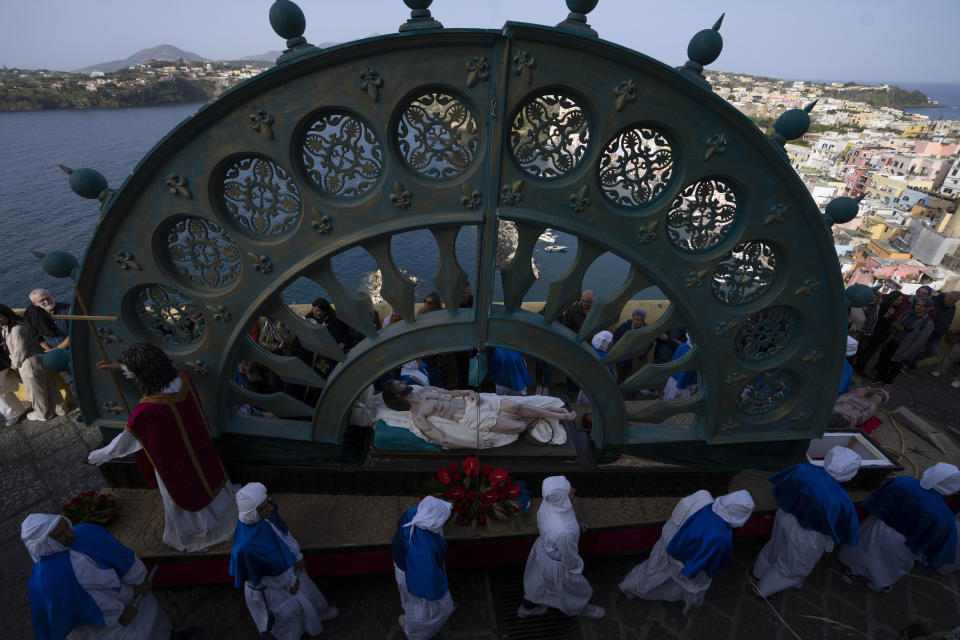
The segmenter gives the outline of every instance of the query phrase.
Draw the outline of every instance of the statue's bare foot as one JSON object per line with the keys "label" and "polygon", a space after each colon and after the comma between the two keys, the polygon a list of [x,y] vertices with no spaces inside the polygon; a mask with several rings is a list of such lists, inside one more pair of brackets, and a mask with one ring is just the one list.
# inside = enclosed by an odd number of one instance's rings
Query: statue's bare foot
{"label": "statue's bare foot", "polygon": [[558,419],[565,420],[574,420],[577,416],[576,412],[571,410],[572,411],[558,411],[557,414]]}

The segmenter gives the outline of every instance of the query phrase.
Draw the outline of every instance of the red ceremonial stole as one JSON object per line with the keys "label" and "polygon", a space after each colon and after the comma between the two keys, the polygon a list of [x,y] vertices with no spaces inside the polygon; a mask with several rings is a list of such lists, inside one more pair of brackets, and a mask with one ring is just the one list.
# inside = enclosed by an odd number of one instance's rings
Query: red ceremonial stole
{"label": "red ceremonial stole", "polygon": [[189,374],[179,370],[182,387],[177,393],[163,393],[143,397],[134,409],[126,428],[135,436],[142,446],[142,451],[137,453],[138,464],[143,462],[142,455],[148,457],[149,463],[139,465],[150,483],[156,485],[147,466],[151,465],[155,469],[175,504],[182,509],[194,512],[204,509],[223,488],[227,480],[226,471],[213,444],[208,423]]}

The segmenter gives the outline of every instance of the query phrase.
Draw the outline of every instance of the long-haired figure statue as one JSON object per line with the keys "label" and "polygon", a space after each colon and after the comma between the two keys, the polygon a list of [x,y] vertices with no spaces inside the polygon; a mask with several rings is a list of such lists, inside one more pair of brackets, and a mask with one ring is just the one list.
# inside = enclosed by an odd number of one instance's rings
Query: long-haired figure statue
{"label": "long-haired figure statue", "polygon": [[236,489],[228,480],[226,471],[212,441],[210,429],[196,390],[188,373],[177,370],[162,349],[146,343],[136,343],[121,353],[120,362],[98,361],[97,368],[118,370],[139,383],[143,395],[135,407],[125,429],[106,446],[89,454],[88,462],[97,465],[134,453],[148,483],[159,488],[163,501],[165,517],[163,540],[168,546],[181,551],[198,551],[229,539],[234,529],[238,513],[234,496]]}

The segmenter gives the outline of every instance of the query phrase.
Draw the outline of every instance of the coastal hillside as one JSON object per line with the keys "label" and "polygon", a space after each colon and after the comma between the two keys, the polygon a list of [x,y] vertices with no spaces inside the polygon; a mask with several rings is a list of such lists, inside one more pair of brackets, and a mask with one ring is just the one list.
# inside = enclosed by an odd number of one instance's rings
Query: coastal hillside
{"label": "coastal hillside", "polygon": [[176,61],[180,59],[190,62],[204,62],[208,59],[191,52],[182,50],[175,46],[167,44],[162,44],[157,46],[140,50],[124,59],[101,63],[77,69],[72,72],[78,74],[88,74],[95,71],[110,73],[131,67],[145,64],[152,60],[163,61]]}

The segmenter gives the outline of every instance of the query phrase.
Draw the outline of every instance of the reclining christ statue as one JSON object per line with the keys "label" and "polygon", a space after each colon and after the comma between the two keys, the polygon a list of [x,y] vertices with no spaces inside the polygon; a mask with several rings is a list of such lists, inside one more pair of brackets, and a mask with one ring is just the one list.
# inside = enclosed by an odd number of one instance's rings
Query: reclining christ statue
{"label": "reclining christ statue", "polygon": [[405,427],[419,437],[447,449],[503,446],[514,441],[522,434],[538,444],[565,444],[567,437],[566,430],[560,421],[576,418],[576,412],[566,410],[561,399],[549,396],[501,396],[494,394],[479,394],[471,390],[448,390],[436,387],[411,385],[394,379],[384,385],[382,396],[384,404],[394,412],[408,412],[412,425],[403,424],[402,416],[380,416],[391,426]]}

